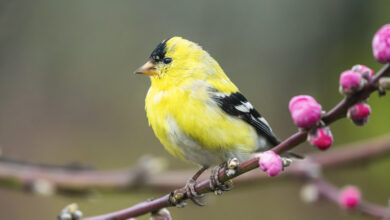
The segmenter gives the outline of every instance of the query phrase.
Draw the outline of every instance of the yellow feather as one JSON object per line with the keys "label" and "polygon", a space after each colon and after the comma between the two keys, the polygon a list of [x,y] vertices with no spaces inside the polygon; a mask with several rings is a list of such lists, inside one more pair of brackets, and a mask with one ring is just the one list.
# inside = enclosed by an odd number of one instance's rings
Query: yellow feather
{"label": "yellow feather", "polygon": [[[159,63],[156,67],[158,75],[151,77],[151,86],[146,97],[145,106],[149,123],[152,127],[157,137],[169,152],[174,155],[184,159],[190,159],[197,155],[186,155],[188,153],[184,148],[187,146],[177,146],[186,141],[200,145],[200,150],[189,151],[193,154],[193,151],[201,153],[204,150],[224,160],[228,152],[249,153],[255,149],[258,140],[255,129],[241,119],[228,115],[211,99],[209,89],[213,88],[221,92],[228,94],[239,91],[225,74],[217,62],[205,51],[201,47],[194,43],[179,37],[175,37],[168,40],[166,44],[166,57],[170,57],[173,61],[169,64]],[[176,140],[184,137],[188,137],[188,140]]]}

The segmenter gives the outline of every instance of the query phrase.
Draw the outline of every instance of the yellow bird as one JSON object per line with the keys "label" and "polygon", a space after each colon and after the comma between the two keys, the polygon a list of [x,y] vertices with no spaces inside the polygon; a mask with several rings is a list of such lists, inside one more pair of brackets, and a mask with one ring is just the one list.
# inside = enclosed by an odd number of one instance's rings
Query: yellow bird
{"label": "yellow bird", "polygon": [[[157,137],[169,153],[175,156],[198,164],[203,167],[193,176],[189,185],[190,190],[194,195],[193,183],[205,169],[213,165],[224,163],[234,158],[241,162],[249,159],[253,152],[268,150],[279,143],[266,120],[262,117],[239,91],[226,75],[218,63],[208,53],[195,43],[180,37],[173,37],[163,41],[153,50],[147,63],[137,69],[136,73],[150,76],[151,84],[145,100],[145,106],[149,123]],[[215,169],[211,179],[213,189],[226,190],[224,186],[218,182],[217,173],[220,169]]]}

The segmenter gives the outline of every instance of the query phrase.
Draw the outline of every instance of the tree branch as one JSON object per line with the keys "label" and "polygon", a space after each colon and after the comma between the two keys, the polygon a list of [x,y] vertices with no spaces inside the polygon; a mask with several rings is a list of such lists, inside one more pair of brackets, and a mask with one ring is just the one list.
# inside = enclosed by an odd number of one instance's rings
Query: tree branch
{"label": "tree branch", "polygon": [[136,165],[132,169],[128,169],[109,171],[98,171],[91,168],[86,168],[78,166],[57,166],[37,164],[20,161],[4,158],[0,158],[0,185],[11,188],[22,189],[38,193],[51,193],[49,192],[43,192],[35,189],[41,189],[38,184],[44,184],[49,187],[52,193],[56,192],[63,193],[84,193],[92,189],[115,190],[124,190],[136,187],[145,182],[148,177],[153,175],[158,171],[159,159],[148,157],[142,157]]}
{"label": "tree branch", "polygon": [[[106,191],[130,191],[135,188],[142,187],[157,191],[168,191],[182,186],[196,170],[170,171],[157,172],[157,169],[161,169],[161,163],[159,159],[148,157],[142,157],[138,163],[133,168],[120,170],[102,171],[95,170],[89,167],[84,167],[77,165],[55,166],[51,165],[28,163],[21,161],[4,158],[0,158],[0,183],[3,187],[30,190],[35,190],[32,186],[36,182],[43,180],[52,185],[56,192],[65,194],[69,192],[82,194],[94,189]],[[390,134],[385,136],[366,141],[340,146],[335,149],[324,152],[318,152],[307,155],[306,158],[311,160],[325,168],[342,165],[365,159],[371,159],[386,155],[390,153]],[[253,181],[268,178],[263,172],[251,172],[236,178],[235,183],[249,183]],[[294,176],[295,169],[304,161],[295,161],[283,174],[284,177]]]}
{"label": "tree branch", "polygon": [[[362,90],[344,99],[326,114],[322,119],[327,125],[345,116],[349,107],[356,103],[367,99],[370,94],[378,88],[378,80],[382,77],[390,74],[390,65],[386,64],[366,85]],[[155,200],[142,202],[131,207],[120,211],[104,215],[93,217],[83,219],[85,220],[97,220],[124,219],[141,215],[167,207],[172,206],[170,199],[170,193],[164,196]],[[288,151],[295,147],[306,139],[307,135],[307,131],[301,130],[294,134],[282,142],[272,150],[279,154]],[[235,175],[229,176],[226,175],[224,170],[221,171],[218,176],[220,181],[223,182],[227,181],[243,174],[258,167],[258,158],[253,158],[241,164],[238,168]],[[211,192],[209,179],[199,182],[195,187],[195,191],[199,194]],[[185,193],[185,188],[181,188],[174,191],[177,193],[181,193],[183,195],[182,200],[188,199]]]}

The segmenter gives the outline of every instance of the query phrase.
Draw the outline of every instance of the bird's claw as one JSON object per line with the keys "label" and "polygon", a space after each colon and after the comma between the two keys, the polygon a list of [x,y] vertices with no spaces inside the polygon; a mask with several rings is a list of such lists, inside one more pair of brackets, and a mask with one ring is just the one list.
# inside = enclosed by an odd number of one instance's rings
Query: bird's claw
{"label": "bird's claw", "polygon": [[204,197],[204,194],[198,194],[195,189],[196,182],[194,179],[190,179],[187,183],[183,189],[172,191],[169,197],[169,202],[174,206],[181,208],[187,205],[184,201],[186,198],[190,199],[193,203],[199,206],[203,206],[206,205],[199,200],[199,199]]}
{"label": "bird's claw", "polygon": [[232,181],[230,180],[223,183],[222,184],[219,180],[219,173],[222,168],[222,166],[218,166],[214,168],[213,167],[212,173],[210,177],[210,187],[213,192],[217,195],[221,195],[224,191],[229,191],[232,189],[233,185]]}
{"label": "bird's claw", "polygon": [[205,204],[198,199],[204,197],[204,194],[198,194],[195,189],[196,181],[193,179],[189,179],[185,187],[186,191],[186,196],[195,204],[199,206],[204,206]]}

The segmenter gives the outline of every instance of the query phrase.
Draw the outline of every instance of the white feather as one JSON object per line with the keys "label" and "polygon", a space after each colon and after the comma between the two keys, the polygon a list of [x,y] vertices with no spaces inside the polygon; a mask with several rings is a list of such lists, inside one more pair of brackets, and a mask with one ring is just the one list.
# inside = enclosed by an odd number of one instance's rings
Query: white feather
{"label": "white feather", "polygon": [[242,112],[247,113],[251,110],[246,106],[247,105],[242,104],[240,105],[235,106],[236,109]]}

